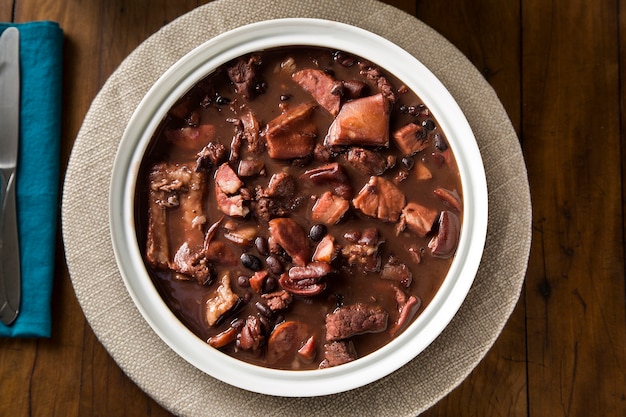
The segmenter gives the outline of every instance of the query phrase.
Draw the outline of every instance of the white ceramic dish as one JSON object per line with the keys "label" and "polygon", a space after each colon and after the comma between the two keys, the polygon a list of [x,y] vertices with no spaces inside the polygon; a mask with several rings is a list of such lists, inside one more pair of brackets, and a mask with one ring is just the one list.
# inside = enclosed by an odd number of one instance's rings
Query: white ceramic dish
{"label": "white ceramic dish", "polygon": [[[485,241],[487,225],[487,187],[481,156],[471,129],[459,106],[438,79],[423,65],[407,52],[383,38],[362,29],[336,22],[313,19],[280,19],[247,25],[215,37],[192,51],[171,67],[152,87],[141,102],[130,120],[119,147],[112,174],[110,197],[110,219],[113,247],[122,278],[137,308],[159,337],[180,356],[205,373],[234,386],[263,394],[295,397],[318,396],[347,391],[375,381],[397,370],[420,353],[440,334],[457,312],[472,284],[480,262]],[[438,121],[454,152],[462,180],[464,203],[463,224],[458,248],[449,272],[437,294],[425,310],[408,329],[382,348],[357,360],[337,367],[310,371],[286,371],[255,366],[233,358],[207,345],[176,318],[162,299],[146,271],[135,235],[134,212],[135,185],[140,163],[150,140],[166,113],[180,97],[201,79],[223,63],[250,52],[283,45],[306,45],[327,47],[346,51],[372,61],[396,76],[419,95]]]}

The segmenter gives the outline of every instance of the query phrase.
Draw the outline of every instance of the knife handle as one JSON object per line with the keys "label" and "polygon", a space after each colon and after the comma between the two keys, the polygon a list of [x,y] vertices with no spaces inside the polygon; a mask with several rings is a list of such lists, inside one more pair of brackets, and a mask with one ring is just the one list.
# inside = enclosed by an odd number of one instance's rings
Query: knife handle
{"label": "knife handle", "polygon": [[0,209],[1,228],[0,231],[0,321],[7,325],[11,324],[16,318],[19,312],[20,296],[20,268],[19,247],[16,206],[15,181],[16,174],[14,169],[6,170],[2,169],[2,201]]}

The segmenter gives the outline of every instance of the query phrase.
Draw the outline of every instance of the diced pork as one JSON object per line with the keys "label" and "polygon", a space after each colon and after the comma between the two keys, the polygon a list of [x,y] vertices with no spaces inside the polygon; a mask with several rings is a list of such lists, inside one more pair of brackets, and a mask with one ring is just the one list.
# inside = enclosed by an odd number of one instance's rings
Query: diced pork
{"label": "diced pork", "polygon": [[387,147],[389,144],[389,119],[391,106],[389,102],[384,98],[382,94],[375,95],[361,98],[345,103],[331,125],[324,142],[326,146],[332,147],[339,146],[364,146]]}
{"label": "diced pork", "polygon": [[380,305],[367,305],[360,303],[351,305],[340,307],[333,312],[327,315],[325,320],[326,332],[326,341],[333,341],[346,339],[352,336],[365,333],[379,333],[387,329],[388,314]]}
{"label": "diced pork", "polygon": [[311,155],[315,146],[315,140],[317,136],[317,128],[311,118],[312,113],[316,106],[314,103],[304,103],[287,111],[273,119],[268,123],[265,135],[268,153],[271,158],[278,159],[285,159],[302,158]]}
{"label": "diced pork", "polygon": [[228,275],[224,275],[221,280],[221,282],[214,295],[206,301],[205,308],[205,317],[208,325],[212,326],[217,322],[220,317],[235,306],[239,300],[239,296],[231,290],[230,282],[230,278]]}
{"label": "diced pork", "polygon": [[437,210],[419,204],[414,202],[410,202],[402,209],[402,218],[408,229],[419,236],[423,237],[430,232],[439,214]]}
{"label": "diced pork", "polygon": [[428,139],[426,130],[421,126],[414,123],[408,123],[408,124],[400,128],[392,134],[394,142],[400,151],[405,155],[412,155],[425,149],[428,145]]}
{"label": "diced pork", "polygon": [[302,87],[306,91],[325,109],[335,117],[339,111],[341,102],[341,95],[342,83],[336,80],[330,75],[319,69],[305,69],[297,72],[292,75],[292,79]]}
{"label": "diced pork", "polygon": [[250,55],[247,59],[242,57],[235,61],[227,70],[228,76],[235,86],[235,91],[240,94],[241,94],[246,98],[250,98],[254,96],[257,82],[257,74],[256,72],[261,63],[261,58],[257,55]]}
{"label": "diced pork", "polygon": [[217,170],[215,174],[215,190],[217,201],[217,205],[221,212],[227,215],[237,217],[245,217],[249,212],[249,208],[244,204],[245,200],[240,191],[244,184],[228,164],[224,162]]}
{"label": "diced pork", "polygon": [[367,215],[386,222],[397,221],[405,205],[405,196],[392,182],[381,177],[375,176],[371,176],[369,181],[352,201],[355,208]]}
{"label": "diced pork", "polygon": [[400,284],[405,287],[410,287],[412,280],[412,274],[407,265],[403,263],[395,256],[391,256],[388,261],[383,267],[380,275],[381,279],[389,280],[394,281]]}
{"label": "diced pork", "polygon": [[315,203],[312,210],[312,220],[330,225],[337,224],[349,208],[349,202],[346,200],[328,191],[327,190]]}
{"label": "diced pork", "polygon": [[380,175],[386,171],[391,165],[392,167],[395,162],[377,152],[358,147],[353,147],[348,152],[346,158],[349,163],[356,169],[366,175]]}
{"label": "diced pork", "polygon": [[352,341],[333,341],[324,345],[324,360],[320,363],[319,368],[326,368],[336,366],[353,361],[358,358],[358,356]]}

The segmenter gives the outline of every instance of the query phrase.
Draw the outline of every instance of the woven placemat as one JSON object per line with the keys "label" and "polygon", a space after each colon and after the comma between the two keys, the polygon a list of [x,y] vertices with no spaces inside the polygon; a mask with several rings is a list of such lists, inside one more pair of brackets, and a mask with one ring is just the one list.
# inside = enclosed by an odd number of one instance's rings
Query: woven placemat
{"label": "woven placemat", "polygon": [[[63,197],[62,221],[66,258],[75,292],[87,319],[100,341],[126,374],[149,395],[171,412],[183,416],[294,416],[415,416],[445,396],[467,376],[491,347],[517,303],[526,271],[531,237],[531,204],[526,170],[518,139],[506,113],[493,90],[467,59],[445,39],[417,19],[393,7],[371,0],[337,1],[219,0],[198,8],[167,25],[137,48],[111,76],[93,102],[76,139],[66,174]],[[313,398],[280,398],[252,393],[232,387],[202,373],[179,357],[162,342],[140,315],[126,290],[116,265],[109,233],[108,192],[111,169],[118,145],[130,116],[148,89],[166,69],[194,47],[227,30],[256,21],[287,17],[305,17],[329,19],[358,26],[385,37],[402,47],[426,65],[447,87],[465,113],[476,136],[485,165],[489,192],[489,221],[486,248],[475,282],[458,314],[435,342],[410,363],[382,380],[343,394]]]}

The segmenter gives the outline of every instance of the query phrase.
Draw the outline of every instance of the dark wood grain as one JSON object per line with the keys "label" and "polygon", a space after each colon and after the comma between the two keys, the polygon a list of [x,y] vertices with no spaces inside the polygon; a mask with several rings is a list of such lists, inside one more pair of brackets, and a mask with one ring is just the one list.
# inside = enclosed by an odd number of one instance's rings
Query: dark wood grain
{"label": "dark wood grain", "polygon": [[626,389],[624,351],[626,345],[624,285],[624,220],[621,177],[623,160],[617,150],[624,146],[620,125],[620,104],[618,2],[609,0],[590,2],[559,2],[525,1],[522,10],[523,41],[524,148],[535,204],[533,251],[527,284],[527,328],[529,411],[549,415],[623,415]]}
{"label": "dark wood grain", "polygon": [[[430,416],[626,416],[626,317],[625,260],[626,150],[626,0],[526,0],[462,0],[432,1],[386,0],[391,4],[421,19],[444,36],[471,60],[498,94],[518,134],[527,163],[533,203],[533,240],[525,287],[517,307],[492,349],[464,382],[423,415]],[[72,288],[59,237],[53,301],[53,337],[48,340],[0,340],[0,416],[172,416],[128,379],[99,342],[86,321]],[[178,0],[0,0],[0,21],[56,20],[65,30],[62,170],[66,167],[71,148],[92,99],[124,58],[160,27],[207,1]]]}

